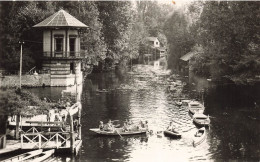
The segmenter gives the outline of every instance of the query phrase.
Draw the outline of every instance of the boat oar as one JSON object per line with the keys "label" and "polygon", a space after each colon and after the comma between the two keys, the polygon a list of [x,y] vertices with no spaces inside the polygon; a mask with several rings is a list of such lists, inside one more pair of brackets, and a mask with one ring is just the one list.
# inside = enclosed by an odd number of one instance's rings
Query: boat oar
{"label": "boat oar", "polygon": [[120,137],[121,138],[123,138],[120,133],[119,133],[117,129],[115,129],[115,130]]}

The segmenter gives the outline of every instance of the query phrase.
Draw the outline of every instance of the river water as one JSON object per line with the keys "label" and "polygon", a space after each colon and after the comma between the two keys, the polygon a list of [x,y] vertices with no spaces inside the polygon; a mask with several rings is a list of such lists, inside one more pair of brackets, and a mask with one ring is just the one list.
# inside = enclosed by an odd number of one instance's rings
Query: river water
{"label": "river water", "polygon": [[[116,161],[128,161],[139,162],[148,161],[152,162],[193,161],[198,161],[202,160],[209,161],[245,160],[254,161],[260,161],[260,129],[259,120],[254,120],[248,117],[251,113],[247,109],[254,109],[253,105],[237,107],[232,107],[224,101],[219,99],[213,90],[209,90],[203,95],[195,92],[196,88],[189,87],[183,82],[178,81],[181,84],[178,89],[172,92],[167,91],[167,87],[172,83],[166,81],[169,75],[161,75],[150,66],[139,66],[134,67],[133,72],[120,72],[120,71],[105,73],[92,74],[87,77],[83,85],[82,98],[82,136],[83,144],[79,156],[73,158],[60,155],[56,157],[56,161],[87,161],[91,162]],[[200,100],[204,100],[206,108],[205,113],[211,117],[211,124],[207,130],[207,138],[202,144],[196,147],[192,147],[192,137],[198,128],[194,125],[186,107],[179,107],[174,105],[173,97],[192,98],[196,98]],[[99,121],[107,122],[108,119],[117,120],[120,124],[127,119],[137,123],[141,120],[148,121],[150,130],[153,130],[154,134],[121,137],[109,137],[99,136],[89,131],[90,128],[98,127]],[[173,121],[176,127],[182,135],[182,139],[172,139],[156,132],[164,130],[168,125],[170,121]],[[51,93],[54,98],[58,96],[62,88],[44,88],[46,90],[32,89],[31,91],[42,94],[49,93],[51,89]],[[99,89],[105,89],[109,92],[100,92]],[[180,80],[185,80],[185,78],[180,78]]]}

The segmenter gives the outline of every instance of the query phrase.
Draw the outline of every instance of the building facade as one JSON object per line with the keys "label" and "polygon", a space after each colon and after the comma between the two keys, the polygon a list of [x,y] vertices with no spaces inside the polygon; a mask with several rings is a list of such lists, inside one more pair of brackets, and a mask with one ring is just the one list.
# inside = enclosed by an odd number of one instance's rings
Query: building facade
{"label": "building facade", "polygon": [[43,31],[43,57],[42,70],[50,72],[51,86],[69,86],[73,85],[77,82],[78,83],[82,83],[82,77],[81,64],[82,60],[85,56],[85,53],[81,51],[80,44],[80,33],[82,29],[86,29],[89,27],[84,24],[68,13],[64,10],[60,10],[38,24],[33,27],[37,28],[41,28]]}

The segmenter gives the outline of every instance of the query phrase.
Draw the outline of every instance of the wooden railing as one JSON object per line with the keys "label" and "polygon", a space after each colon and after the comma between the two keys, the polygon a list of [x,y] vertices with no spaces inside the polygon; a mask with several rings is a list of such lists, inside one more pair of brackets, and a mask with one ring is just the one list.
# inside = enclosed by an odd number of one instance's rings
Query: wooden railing
{"label": "wooden railing", "polygon": [[69,132],[49,132],[43,133],[36,132],[38,133],[27,133],[21,134],[21,148],[24,149],[32,149],[51,148],[56,148],[69,147],[70,140],[70,136],[71,136]]}

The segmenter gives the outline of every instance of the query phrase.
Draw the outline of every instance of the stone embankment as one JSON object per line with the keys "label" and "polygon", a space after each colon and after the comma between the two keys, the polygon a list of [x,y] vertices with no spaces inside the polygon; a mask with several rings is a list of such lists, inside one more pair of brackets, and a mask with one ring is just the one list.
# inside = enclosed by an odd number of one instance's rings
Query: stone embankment
{"label": "stone embankment", "polygon": [[[51,81],[50,74],[39,74],[37,75],[22,75],[22,86],[25,87],[34,87],[49,86],[51,85]],[[19,83],[20,83],[18,75],[15,75],[11,76],[1,76],[0,79],[0,87],[19,87]]]}

